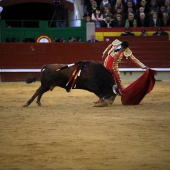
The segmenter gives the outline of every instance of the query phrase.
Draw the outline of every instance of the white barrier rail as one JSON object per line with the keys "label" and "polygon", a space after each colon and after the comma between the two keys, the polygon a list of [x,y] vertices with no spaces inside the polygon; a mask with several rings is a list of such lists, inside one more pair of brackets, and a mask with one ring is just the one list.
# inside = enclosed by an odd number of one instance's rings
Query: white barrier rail
{"label": "white barrier rail", "polygon": [[[0,73],[20,73],[35,72],[39,72],[42,70],[40,69],[0,69]],[[120,68],[118,69],[122,72],[135,72],[133,71],[138,72],[145,71],[145,69],[137,68]],[[170,68],[151,68],[151,69],[162,72],[169,72],[170,70]]]}

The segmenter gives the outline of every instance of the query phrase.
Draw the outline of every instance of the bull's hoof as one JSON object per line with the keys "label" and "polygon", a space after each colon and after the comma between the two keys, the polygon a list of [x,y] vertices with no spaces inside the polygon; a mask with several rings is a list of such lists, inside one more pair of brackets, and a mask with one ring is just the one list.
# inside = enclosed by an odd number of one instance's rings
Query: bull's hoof
{"label": "bull's hoof", "polygon": [[107,100],[109,100],[109,104],[112,105],[114,101],[116,96],[112,96]]}
{"label": "bull's hoof", "polygon": [[28,107],[28,104],[26,104],[21,107]]}
{"label": "bull's hoof", "polygon": [[101,101],[95,102],[93,106],[94,107],[106,107],[111,105],[109,100],[103,100]]}
{"label": "bull's hoof", "polygon": [[103,102],[101,101],[104,100],[99,98],[97,101],[93,102],[94,104],[97,103]]}
{"label": "bull's hoof", "polygon": [[39,106],[41,106],[43,105],[39,102],[37,102],[38,107]]}

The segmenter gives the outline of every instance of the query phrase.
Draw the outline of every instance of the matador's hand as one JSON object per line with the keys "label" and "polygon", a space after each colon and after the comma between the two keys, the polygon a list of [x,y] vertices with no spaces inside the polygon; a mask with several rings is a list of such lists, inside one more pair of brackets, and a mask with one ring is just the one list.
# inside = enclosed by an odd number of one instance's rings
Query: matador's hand
{"label": "matador's hand", "polygon": [[146,70],[150,68],[147,66],[146,66],[142,69],[146,69]]}

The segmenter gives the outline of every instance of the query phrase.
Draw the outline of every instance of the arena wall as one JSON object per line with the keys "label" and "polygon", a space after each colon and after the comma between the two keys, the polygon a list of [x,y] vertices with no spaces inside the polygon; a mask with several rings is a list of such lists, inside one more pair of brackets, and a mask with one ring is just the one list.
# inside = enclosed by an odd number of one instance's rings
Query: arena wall
{"label": "arena wall", "polygon": [[[61,63],[66,64],[75,62],[81,60],[94,60],[103,63],[103,61],[101,57],[104,50],[111,42],[111,36],[110,41],[106,41],[95,43],[75,43],[14,43],[0,43],[0,81],[23,81],[27,76],[36,74],[34,73],[39,71],[43,65],[51,63]],[[156,68],[159,72],[157,79],[161,80],[163,79],[170,80],[169,72],[170,70],[170,61],[169,59],[170,53],[169,49],[170,45],[170,41],[164,38],[157,37],[157,39],[154,37],[152,42],[151,38],[153,37],[148,37],[148,41],[145,36],[145,38],[139,40],[137,36],[132,37],[125,37],[127,38],[119,37],[114,37],[122,40],[124,39],[129,40],[131,49],[136,57],[146,65],[152,68]],[[139,73],[140,75],[142,70],[138,68],[131,62],[123,61],[120,65],[121,71],[124,77],[130,80],[135,77],[134,73]],[[128,76],[131,75],[131,77]]]}

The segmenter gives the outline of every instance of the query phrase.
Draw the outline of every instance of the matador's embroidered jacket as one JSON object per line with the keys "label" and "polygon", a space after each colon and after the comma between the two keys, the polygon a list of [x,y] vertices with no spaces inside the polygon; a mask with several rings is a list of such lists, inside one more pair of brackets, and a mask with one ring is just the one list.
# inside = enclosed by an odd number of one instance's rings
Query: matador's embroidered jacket
{"label": "matador's embroidered jacket", "polygon": [[107,55],[106,59],[105,57],[104,65],[112,74],[113,72],[113,75],[117,84],[120,87],[118,88],[122,88],[120,73],[118,69],[118,64],[122,62],[121,61],[125,59],[129,59],[133,61],[137,66],[141,68],[145,68],[146,66],[142,63],[133,55],[131,50],[128,48],[124,51],[120,50],[116,51],[115,49],[120,45],[116,45],[110,44],[112,45],[109,45],[106,49],[103,54],[103,56],[106,56]]}

